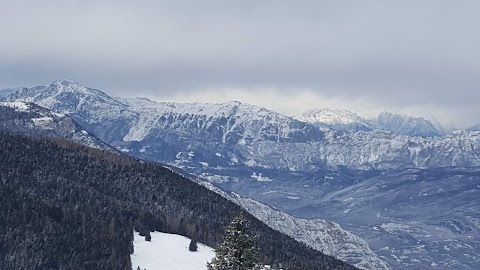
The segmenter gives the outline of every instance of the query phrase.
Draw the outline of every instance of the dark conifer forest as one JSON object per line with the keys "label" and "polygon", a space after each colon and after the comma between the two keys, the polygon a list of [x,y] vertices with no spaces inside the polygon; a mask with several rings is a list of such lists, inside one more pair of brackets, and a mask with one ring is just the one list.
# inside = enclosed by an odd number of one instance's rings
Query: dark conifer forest
{"label": "dark conifer forest", "polygon": [[[0,133],[0,269],[131,269],[130,255],[133,251],[133,230],[146,234],[150,231],[159,231],[184,235],[214,247],[221,241],[224,229],[235,213],[241,211],[239,207],[218,195],[175,173],[157,164],[145,162],[99,150],[95,150],[60,139],[26,137]],[[269,264],[282,263],[284,269],[356,269],[351,266],[307,247],[280,233],[271,229],[245,212],[252,227],[252,233],[257,235],[257,244],[262,254],[262,261]]]}

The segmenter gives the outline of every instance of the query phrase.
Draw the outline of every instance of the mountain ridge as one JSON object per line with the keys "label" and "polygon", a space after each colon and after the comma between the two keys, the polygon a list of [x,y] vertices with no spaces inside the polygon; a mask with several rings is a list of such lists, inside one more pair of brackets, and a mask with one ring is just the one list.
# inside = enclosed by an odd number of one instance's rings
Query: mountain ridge
{"label": "mountain ridge", "polygon": [[[54,101],[51,96],[42,96],[38,94],[39,90],[56,92],[52,87],[62,86],[62,82],[48,86],[36,87],[9,96],[5,100],[14,101],[23,101],[34,100],[40,105],[59,112],[69,112],[72,117],[101,139],[115,146],[140,155],[147,155],[146,151],[162,156],[159,161],[185,166],[188,159],[177,158],[182,155],[184,147],[178,145],[190,145],[193,151],[203,149],[201,155],[194,158],[198,162],[208,162],[213,160],[223,166],[240,162],[266,168],[280,168],[290,170],[314,170],[329,166],[333,167],[342,166],[363,169],[373,168],[378,169],[464,165],[468,166],[480,163],[480,158],[475,154],[477,150],[465,152],[460,146],[478,142],[480,138],[476,132],[431,137],[421,137],[389,134],[381,131],[361,132],[343,132],[331,130],[323,131],[312,125],[259,107],[236,102],[215,105],[199,103],[186,104],[149,102],[150,106],[146,107],[142,105],[130,106],[103,93],[98,96],[96,90],[93,97],[88,97],[89,102],[66,95],[57,96]],[[219,151],[205,151],[206,145],[215,146]],[[158,140],[165,141],[159,149],[155,149]],[[277,155],[281,147],[287,155]],[[352,154],[351,158],[344,155],[347,149]],[[196,138],[197,142],[191,145],[192,138]],[[165,153],[165,147],[171,149]],[[138,144],[144,145],[137,149]],[[228,149],[235,149],[233,153]]]}
{"label": "mountain ridge", "polygon": [[342,131],[372,131],[376,129],[392,133],[396,135],[404,135],[413,136],[432,137],[444,135],[443,130],[440,130],[431,122],[422,117],[416,117],[403,115],[386,110],[382,111],[376,118],[366,118],[348,110],[322,108],[324,109],[311,109],[301,114],[294,117],[295,119],[310,123],[323,128],[329,128]]}
{"label": "mountain ridge", "polygon": [[[224,189],[269,205],[296,216],[319,218],[310,214],[326,211],[319,200],[364,183],[366,191],[382,188],[371,181],[375,179],[380,181],[392,177],[391,181],[403,184],[410,183],[400,181],[405,171],[426,169],[434,171],[430,177],[436,177],[436,172],[440,173],[442,167],[480,167],[480,132],[460,131],[445,135],[430,137],[399,135],[380,130],[366,131],[355,131],[321,130],[313,125],[298,121],[270,112],[259,121],[243,122],[234,117],[207,118],[197,114],[156,114],[153,108],[97,103],[84,105],[81,112],[71,115],[92,133],[123,151],[146,160],[152,160],[179,167]],[[395,244],[394,249],[385,249],[385,242],[379,241],[375,232],[376,224],[367,224],[363,227],[353,226],[356,222],[361,223],[364,215],[360,214],[361,204],[343,207],[350,197],[342,197],[346,202],[333,200],[329,207],[333,210],[340,206],[341,211],[329,216],[332,220],[366,238],[369,244],[395,269],[408,269],[415,260],[427,263],[421,256],[430,248],[428,265],[416,264],[417,269],[428,269],[430,262],[441,261],[443,251],[437,247],[436,238],[444,240],[440,234],[432,231],[433,238],[424,240],[424,250],[419,253],[411,253],[411,261],[395,258],[399,254],[404,257],[413,246],[403,244],[393,240],[402,238],[415,239],[415,233],[404,230],[398,235],[395,230],[382,230],[385,239]],[[400,190],[400,196],[405,198],[406,208],[421,211],[419,202],[423,200],[423,196],[412,196],[411,203],[407,191]],[[123,140],[128,133],[139,131],[142,124],[148,126],[148,132],[138,138],[142,140]],[[435,268],[448,269],[463,255],[455,253]],[[456,207],[447,198],[440,196],[437,202],[447,209]],[[385,218],[385,224],[399,222],[390,216]],[[457,213],[463,219],[471,212],[465,211]],[[428,221],[424,220],[418,226],[428,226]],[[470,203],[467,196],[461,203],[466,204]],[[476,262],[468,260],[468,264],[474,267]],[[276,119],[285,119],[276,125]]]}
{"label": "mountain ridge", "polygon": [[[371,251],[364,240],[344,230],[339,225],[329,222],[323,221],[317,224],[317,230],[321,227],[325,227],[325,230],[312,233],[319,239],[330,239],[331,248],[324,248],[318,243],[310,241],[306,241],[309,230],[305,229],[299,233],[293,234],[291,231],[279,230],[277,225],[279,221],[272,219],[265,219],[263,213],[274,213],[278,216],[280,212],[274,210],[263,204],[256,203],[257,208],[248,207],[246,210],[268,225],[272,228],[292,237],[298,241],[302,242],[315,249],[326,254],[355,265],[362,269],[391,269]],[[24,122],[34,121],[30,119],[36,119],[35,112],[41,112],[41,116],[55,115],[57,120],[50,122],[59,122],[58,117],[66,118],[73,122],[66,114],[53,113],[46,109],[32,103],[14,102],[4,102],[0,104],[0,108],[12,108],[11,114],[1,114],[5,118],[0,118],[0,128],[6,119],[20,119],[18,114],[25,112],[30,114],[22,118]],[[47,127],[44,125],[22,125],[20,129],[12,129],[12,127],[7,125],[6,131],[13,131],[17,134],[30,135],[40,134],[44,136],[52,136],[69,139],[75,142],[84,144],[88,146],[93,146],[85,140],[79,140],[67,134],[63,126],[48,126],[48,132],[42,131]],[[248,201],[250,205],[256,202],[244,198],[227,196],[211,186],[207,185],[202,185],[203,181],[196,181],[201,185],[220,194],[236,204],[244,207],[248,204],[242,203]],[[290,217],[286,214],[282,213],[283,220],[287,218],[294,223],[300,222],[305,223],[309,222],[298,218]],[[107,150],[112,150],[106,144],[94,147]],[[334,250],[336,246],[344,246],[341,253]],[[335,235],[343,235],[348,236],[341,239],[335,239]],[[79,129],[82,134],[87,134],[83,129]],[[181,171],[171,168],[177,172]],[[332,227],[328,231],[327,227]]]}

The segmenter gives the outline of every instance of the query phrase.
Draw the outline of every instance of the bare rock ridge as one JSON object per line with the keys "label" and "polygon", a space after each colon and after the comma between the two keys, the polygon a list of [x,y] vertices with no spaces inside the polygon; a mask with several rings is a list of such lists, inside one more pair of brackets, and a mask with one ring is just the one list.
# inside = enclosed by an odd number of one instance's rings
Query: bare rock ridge
{"label": "bare rock ridge", "polygon": [[321,219],[304,219],[289,215],[281,211],[247,197],[243,197],[235,193],[225,191],[215,186],[211,183],[189,175],[184,176],[221,195],[225,198],[239,205],[260,220],[272,228],[297,240],[317,250],[353,265],[360,269],[374,269],[379,270],[392,268],[388,265],[371,250],[367,242],[363,239],[342,228],[339,224]]}
{"label": "bare rock ridge", "polygon": [[433,137],[445,134],[442,130],[437,129],[431,122],[421,117],[414,117],[402,115],[388,111],[384,111],[375,118],[371,119],[368,119],[348,110],[320,109],[313,109],[294,117],[296,119],[301,121],[310,123],[321,128],[329,128],[342,131],[371,131],[376,129],[398,135],[429,137]]}
{"label": "bare rock ridge", "polygon": [[106,150],[117,153],[117,150],[97,138],[81,127],[71,118],[67,114],[56,113],[32,103],[18,102],[0,102],[0,131],[3,131],[16,134],[28,135],[47,136],[52,137],[65,138],[77,143],[85,145],[94,148]]}

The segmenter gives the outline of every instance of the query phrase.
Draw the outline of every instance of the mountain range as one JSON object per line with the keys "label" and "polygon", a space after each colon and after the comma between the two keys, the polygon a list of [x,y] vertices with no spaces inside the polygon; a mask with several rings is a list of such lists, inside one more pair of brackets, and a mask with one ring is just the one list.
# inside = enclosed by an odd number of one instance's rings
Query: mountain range
{"label": "mountain range", "polygon": [[142,159],[156,161],[180,168],[223,189],[274,207],[289,214],[305,218],[324,218],[335,222],[367,240],[374,251],[394,269],[450,269],[454,267],[465,269],[477,269],[479,265],[476,247],[479,237],[480,224],[473,209],[478,209],[480,191],[474,184],[480,180],[477,168],[480,164],[480,132],[466,130],[442,135],[432,131],[436,128],[424,119],[399,116],[383,112],[374,123],[351,113],[336,114],[334,121],[321,120],[330,126],[314,125],[316,115],[325,113],[312,111],[309,116],[291,118],[266,109],[238,102],[219,104],[157,102],[143,98],[113,98],[100,91],[68,81],[58,81],[48,85],[22,89],[5,97],[6,102],[32,102],[57,112],[67,114],[92,135],[121,151]]}
{"label": "mountain range", "polygon": [[421,117],[414,117],[402,115],[387,111],[380,113],[376,118],[368,119],[348,110],[322,109],[313,109],[294,117],[296,119],[305,122],[307,122],[319,127],[343,131],[367,131],[380,130],[393,133],[391,134],[412,136],[431,137],[442,135],[446,133],[442,129],[438,129],[429,121]]}
{"label": "mountain range", "polygon": [[[309,220],[291,216],[248,198],[230,192],[226,192],[214,186],[210,183],[174,167],[166,167],[171,170],[212,191],[219,194],[228,200],[242,207],[268,226],[301,242],[318,251],[344,261],[361,269],[392,269],[381,260],[369,247],[365,240],[345,230],[338,224],[319,219]],[[68,115],[56,113],[32,103],[16,102],[0,102],[0,131],[21,135],[38,136],[52,138],[62,138],[94,148],[108,151],[117,154],[116,150],[103,143],[78,126]],[[37,124],[38,119],[42,119],[42,125]],[[60,124],[66,121],[70,124]]]}

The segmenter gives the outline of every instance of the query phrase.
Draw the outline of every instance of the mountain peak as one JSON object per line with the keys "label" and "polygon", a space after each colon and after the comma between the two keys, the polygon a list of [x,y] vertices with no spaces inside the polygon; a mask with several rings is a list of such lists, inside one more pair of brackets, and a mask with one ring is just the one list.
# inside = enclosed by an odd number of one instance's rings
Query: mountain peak
{"label": "mountain peak", "polygon": [[84,93],[84,94],[88,93],[92,94],[93,93],[98,94],[99,90],[97,90],[91,89],[79,83],[69,80],[64,80],[66,79],[62,80],[58,80],[51,83],[48,87],[48,88],[57,90],[56,93],[63,92],[71,92]]}
{"label": "mountain peak", "polygon": [[429,137],[441,135],[441,132],[429,121],[422,117],[416,117],[404,115],[386,110],[383,110],[375,120],[375,124],[378,129],[389,131],[395,134],[403,135],[418,136]]}
{"label": "mountain peak", "polygon": [[308,110],[302,114],[294,117],[296,119],[300,121],[310,123],[322,127],[330,128],[338,130],[351,131],[368,130],[372,130],[372,124],[366,119],[351,111],[347,110],[340,109],[320,108]]}
{"label": "mountain peak", "polygon": [[72,80],[66,79],[60,79],[62,80],[57,80],[52,83],[53,84],[61,84],[65,85],[74,84],[78,85],[80,84]]}
{"label": "mountain peak", "polygon": [[321,108],[311,109],[300,115],[294,118],[302,119],[329,124],[350,124],[358,121],[359,120],[364,120],[364,118],[353,112],[348,110],[339,109]]}
{"label": "mountain peak", "polygon": [[37,86],[29,88],[23,88],[9,95],[4,98],[5,101],[19,101],[32,102],[47,108],[55,108],[55,110],[70,113],[79,112],[84,104],[105,103],[119,105],[123,105],[100,90],[92,89],[70,80],[57,80],[48,85]]}

